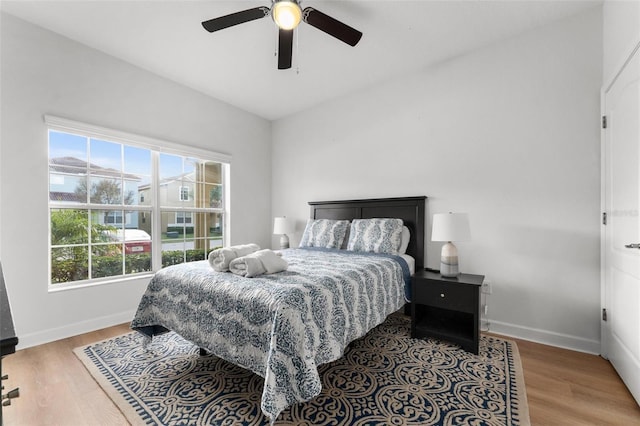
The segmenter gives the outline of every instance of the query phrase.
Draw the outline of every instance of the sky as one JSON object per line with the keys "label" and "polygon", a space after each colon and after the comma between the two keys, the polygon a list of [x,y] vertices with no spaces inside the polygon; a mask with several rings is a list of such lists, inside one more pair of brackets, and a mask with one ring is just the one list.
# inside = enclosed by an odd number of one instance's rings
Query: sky
{"label": "sky", "polygon": [[[148,183],[152,172],[151,150],[93,138],[60,132],[49,131],[49,158],[66,157],[73,157],[104,168],[108,168],[139,176],[144,183]],[[160,179],[170,178],[194,171],[198,160],[164,153],[160,153],[159,159]]]}

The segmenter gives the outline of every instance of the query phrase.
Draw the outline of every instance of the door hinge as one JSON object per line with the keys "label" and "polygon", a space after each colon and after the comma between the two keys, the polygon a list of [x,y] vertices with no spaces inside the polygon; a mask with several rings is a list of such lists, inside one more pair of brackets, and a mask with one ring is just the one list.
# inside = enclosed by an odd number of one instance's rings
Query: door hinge
{"label": "door hinge", "polygon": [[607,128],[607,117],[608,116],[604,115],[602,117],[602,128],[605,129]]}
{"label": "door hinge", "polygon": [[607,225],[607,214],[608,213],[604,212],[602,214],[602,225]]}
{"label": "door hinge", "polygon": [[606,308],[603,308],[602,311],[602,319],[603,321],[607,321],[607,313]]}

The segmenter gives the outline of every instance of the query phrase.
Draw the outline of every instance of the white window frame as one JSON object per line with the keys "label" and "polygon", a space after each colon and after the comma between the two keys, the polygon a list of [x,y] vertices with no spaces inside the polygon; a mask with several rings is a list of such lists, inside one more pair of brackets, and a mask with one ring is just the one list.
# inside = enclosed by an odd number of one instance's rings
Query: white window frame
{"label": "white window frame", "polygon": [[[229,245],[230,237],[230,169],[232,157],[229,155],[168,141],[121,131],[71,120],[51,115],[44,115],[44,120],[47,130],[65,132],[119,143],[152,151],[152,172],[151,195],[154,202],[154,206],[138,205],[118,207],[125,210],[149,210],[152,222],[152,233],[155,241],[161,241],[161,211],[167,210],[160,206],[158,177],[159,157],[161,153],[197,158],[201,160],[220,163],[222,167],[223,203],[218,212],[222,213],[224,223],[223,246]],[[150,276],[162,267],[162,249],[161,244],[152,244],[152,261],[153,271],[144,273],[120,276],[90,279],[86,280],[52,284],[50,280],[51,272],[51,255],[48,256],[49,269],[48,288],[49,292],[80,288],[108,283],[121,282]],[[49,201],[47,206],[48,212],[55,208],[62,207],[69,208],[69,204],[51,201],[47,190],[47,197]],[[49,219],[48,228],[48,253],[51,253],[51,222]],[[208,212],[212,209],[196,209],[191,208],[188,210]],[[47,179],[47,188],[49,184]]]}

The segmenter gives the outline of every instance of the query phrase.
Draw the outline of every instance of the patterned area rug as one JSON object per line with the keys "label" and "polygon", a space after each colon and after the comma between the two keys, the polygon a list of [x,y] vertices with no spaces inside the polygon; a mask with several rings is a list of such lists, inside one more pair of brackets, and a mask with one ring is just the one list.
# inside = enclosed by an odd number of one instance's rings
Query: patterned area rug
{"label": "patterned area rug", "polygon": [[[515,342],[482,335],[479,356],[468,353],[454,345],[428,339],[410,339],[410,318],[396,313],[366,336],[350,344],[343,358],[320,367],[323,389],[322,394],[310,401],[289,407],[278,417],[276,425],[483,425],[526,426],[530,424],[520,358]],[[172,332],[155,338],[146,350],[142,347],[142,335],[131,333],[74,350],[96,380],[132,424],[179,425],[269,425],[268,420],[259,409],[264,379],[214,356],[199,356],[199,349]]]}

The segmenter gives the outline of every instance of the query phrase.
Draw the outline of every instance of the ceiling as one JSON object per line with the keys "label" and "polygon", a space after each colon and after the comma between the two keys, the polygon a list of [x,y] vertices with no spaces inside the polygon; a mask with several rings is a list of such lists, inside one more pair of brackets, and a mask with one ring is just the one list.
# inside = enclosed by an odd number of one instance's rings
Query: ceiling
{"label": "ceiling", "polygon": [[528,30],[578,13],[601,4],[601,0],[526,1],[522,0],[483,1],[479,0],[415,0],[411,1],[319,0],[303,0],[302,7],[311,6],[363,32],[363,38],[357,46],[351,47],[303,22],[298,28],[294,39],[293,68],[278,71],[276,58],[277,30],[269,17],[211,33],[206,32],[199,23],[205,20],[250,8],[270,5],[270,0],[157,0],[153,1],[133,0],[13,1],[1,0],[1,10],[30,22],[267,119],[275,120],[309,108],[328,100],[424,69],[438,63]]}

